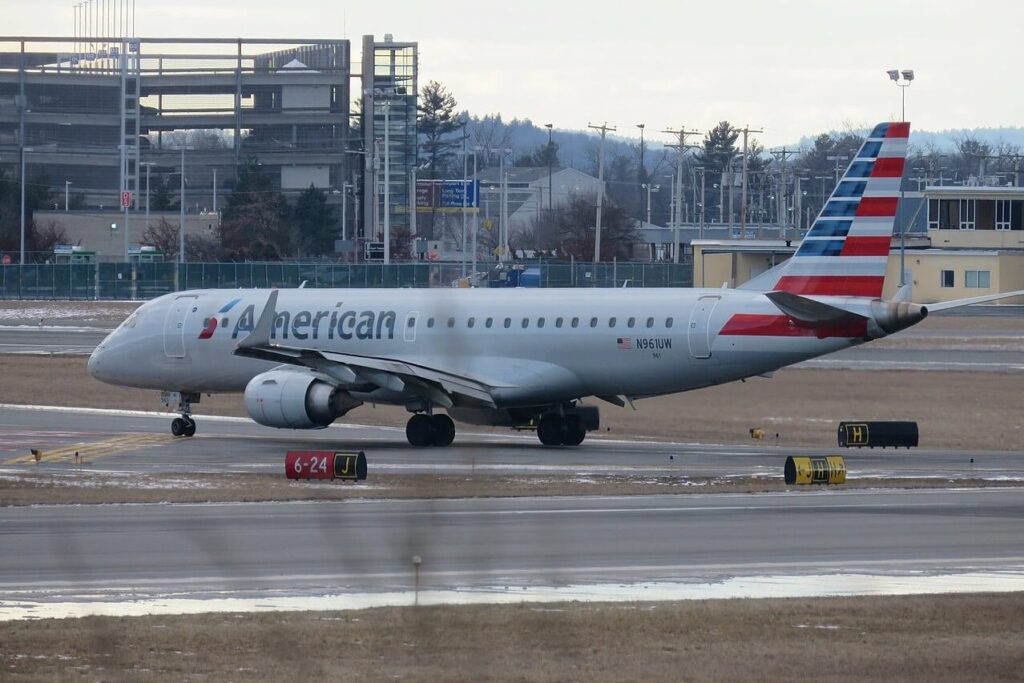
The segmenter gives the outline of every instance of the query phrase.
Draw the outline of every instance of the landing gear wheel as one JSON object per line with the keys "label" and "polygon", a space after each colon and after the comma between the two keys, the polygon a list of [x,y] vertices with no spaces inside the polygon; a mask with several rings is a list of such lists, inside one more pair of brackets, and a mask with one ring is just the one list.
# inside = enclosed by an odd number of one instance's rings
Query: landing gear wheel
{"label": "landing gear wheel", "polygon": [[579,446],[584,440],[586,435],[586,431],[579,417],[573,416],[565,418],[565,423],[563,444],[567,446]]}
{"label": "landing gear wheel", "polygon": [[555,446],[563,444],[565,427],[564,421],[558,415],[546,415],[540,419],[537,429],[537,435],[542,444],[546,446]]}
{"label": "landing gear wheel", "polygon": [[187,416],[183,419],[186,423],[183,433],[184,437],[193,437],[196,431],[196,425],[195,420],[190,417],[191,416]]}
{"label": "landing gear wheel", "polygon": [[415,447],[425,447],[434,443],[435,433],[435,424],[430,415],[422,414],[416,414],[411,417],[407,423],[406,432],[407,439],[410,444]]}
{"label": "landing gear wheel", "polygon": [[171,424],[171,429],[172,435],[176,437],[185,436],[188,424],[183,418],[175,418]]}
{"label": "landing gear wheel", "polygon": [[431,416],[434,430],[432,445],[438,447],[448,447],[453,441],[455,436],[456,430],[454,422],[448,415],[440,414]]}

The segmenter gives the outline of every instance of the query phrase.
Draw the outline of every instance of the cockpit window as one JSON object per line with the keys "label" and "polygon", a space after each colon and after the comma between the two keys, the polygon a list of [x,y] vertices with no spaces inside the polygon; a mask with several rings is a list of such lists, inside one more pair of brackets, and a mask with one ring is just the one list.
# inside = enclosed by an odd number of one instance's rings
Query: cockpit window
{"label": "cockpit window", "polygon": [[132,313],[129,317],[125,319],[121,326],[121,327],[126,328],[134,328],[137,322],[138,318],[138,312]]}

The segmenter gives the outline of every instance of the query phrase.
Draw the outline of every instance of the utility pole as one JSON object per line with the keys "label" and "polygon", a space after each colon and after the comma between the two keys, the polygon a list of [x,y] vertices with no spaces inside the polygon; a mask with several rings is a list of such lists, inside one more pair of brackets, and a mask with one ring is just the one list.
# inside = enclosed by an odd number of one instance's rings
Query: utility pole
{"label": "utility pole", "polygon": [[[785,220],[787,203],[786,200],[786,192],[787,188],[786,179],[786,162],[788,157],[799,153],[799,150],[789,150],[784,147],[781,149],[771,151],[772,155],[780,162],[780,187],[778,207],[781,207],[778,213],[778,219],[780,230],[784,231],[786,227]],[[797,222],[799,222],[799,211],[797,211]]]}
{"label": "utility pole", "polygon": [[677,167],[673,194],[676,202],[675,219],[673,223],[674,232],[673,243],[673,262],[677,264],[680,262],[680,241],[679,232],[682,215],[681,206],[683,202],[683,164],[686,148],[697,148],[697,145],[686,145],[686,136],[701,135],[698,130],[686,130],[684,125],[677,130],[666,129],[661,132],[678,136],[678,145],[669,145],[677,150]]}
{"label": "utility pole", "polygon": [[[645,124],[641,123],[636,126],[640,131],[639,163],[638,168],[638,187],[640,191],[640,206],[643,207],[643,192],[646,181],[644,163],[645,158],[644,151],[644,138]],[[651,221],[648,215],[648,223]],[[648,203],[650,198],[648,193]]]}
{"label": "utility pole", "polygon": [[750,133],[763,133],[762,129],[750,129],[748,124],[740,131],[743,135],[742,177],[741,178],[742,184],[740,214],[741,232],[745,240],[746,237],[746,215],[747,193],[747,177],[748,155],[748,137]]}
{"label": "utility pole", "polygon": [[468,135],[467,130],[467,120],[463,118],[462,122],[463,134],[462,138],[463,144],[462,154],[463,158],[462,199],[462,221],[461,225],[462,233],[460,247],[461,254],[460,258],[461,264],[461,277],[465,279],[467,263],[466,261],[467,223],[467,217],[466,213],[467,205],[467,183],[468,167],[467,144]]}
{"label": "utility pole", "polygon": [[391,182],[390,173],[390,99],[385,99],[384,104],[384,214],[384,265],[390,264],[390,186]]}
{"label": "utility pole", "polygon": [[596,214],[594,263],[600,262],[601,235],[602,221],[602,212],[604,197],[604,183],[603,178],[604,156],[604,143],[608,131],[616,132],[616,127],[609,127],[606,123],[599,126],[593,125],[588,123],[588,128],[599,130],[601,137],[599,147],[599,181]]}
{"label": "utility pole", "polygon": [[553,124],[549,123],[544,125],[548,131],[548,146],[547,151],[549,176],[548,180],[549,190],[548,200],[549,222],[551,219],[550,215],[553,208],[553,145],[552,138]]}
{"label": "utility pole", "polygon": [[836,186],[839,184],[841,167],[839,165],[841,161],[845,161],[850,158],[846,155],[831,155],[826,157],[827,161],[834,161],[834,174],[835,180],[834,182]]}
{"label": "utility pole", "polygon": [[702,241],[704,237],[705,221],[705,207],[706,203],[705,190],[705,185],[706,169],[702,166],[696,168],[696,171],[699,172],[701,178],[700,203],[700,220],[699,237]]}
{"label": "utility pole", "polygon": [[185,263],[185,175],[185,148],[182,146],[181,153],[180,193],[180,218],[179,241],[179,263]]}

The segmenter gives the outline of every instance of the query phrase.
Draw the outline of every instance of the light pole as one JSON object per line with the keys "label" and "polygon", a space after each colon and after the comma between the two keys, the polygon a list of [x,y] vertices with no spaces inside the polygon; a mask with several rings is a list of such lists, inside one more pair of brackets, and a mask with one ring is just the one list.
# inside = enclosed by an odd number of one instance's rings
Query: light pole
{"label": "light pole", "polygon": [[903,70],[893,69],[886,71],[889,77],[901,90],[901,121],[906,121],[905,110],[905,96],[906,90],[912,83],[915,77],[913,69],[905,69]]}
{"label": "light pole", "polygon": [[474,278],[477,270],[477,241],[479,226],[479,191],[477,177],[478,170],[477,167],[477,153],[482,150],[478,146],[473,148],[473,175],[475,207],[472,237],[472,267],[471,271]]}
{"label": "light pole", "polygon": [[354,187],[351,183],[345,182],[342,186],[342,239],[343,241],[347,240],[347,198],[349,190]]}
{"label": "light pole", "polygon": [[180,197],[179,201],[180,207],[179,252],[179,263],[185,264],[185,169],[185,148],[182,146],[181,153],[180,192]]}
{"label": "light pole", "polygon": [[71,184],[72,184],[70,180],[65,180],[65,212],[69,212],[69,189]]}
{"label": "light pole", "polygon": [[659,185],[648,183],[643,183],[640,188],[646,191],[646,221],[649,225],[651,222],[651,214],[652,210],[651,205],[651,196],[652,192],[657,192],[661,189]]}
{"label": "light pole", "polygon": [[21,167],[20,208],[20,264],[25,265],[25,246],[26,224],[26,201],[25,197],[26,179],[26,160],[27,154],[33,152],[34,148],[22,147],[21,152]]}
{"label": "light pole", "polygon": [[[905,270],[905,239],[906,227],[900,220],[900,211],[904,205],[905,195],[902,174],[900,180],[900,199],[895,217],[895,223],[900,235],[900,288],[906,285]],[[912,69],[901,70],[893,69],[887,71],[888,76],[901,89],[901,121],[906,122],[905,109],[905,96],[906,90],[912,83],[915,77]]]}
{"label": "light pole", "polygon": [[[641,205],[643,200],[643,191],[645,187],[644,148],[644,139],[645,123],[635,124],[640,131],[639,163],[638,170],[638,184],[641,191],[640,195]],[[650,223],[650,197],[648,192],[648,215],[647,222]]]}
{"label": "light pole", "polygon": [[552,138],[553,124],[549,123],[544,125],[548,132],[548,147],[547,152],[549,176],[549,204],[548,208],[549,212],[553,209],[553,145]]}
{"label": "light pole", "polygon": [[467,217],[466,213],[467,205],[467,182],[468,166],[467,143],[467,126],[468,120],[463,117],[462,122],[463,133],[462,137],[463,145],[463,166],[462,189],[462,226],[462,237],[460,246],[461,256],[461,277],[466,278],[466,262],[465,253],[467,237]]}
{"label": "light pole", "polygon": [[145,218],[146,228],[148,229],[150,225],[150,170],[154,163],[152,162],[142,162],[142,164],[146,169],[146,193]]}

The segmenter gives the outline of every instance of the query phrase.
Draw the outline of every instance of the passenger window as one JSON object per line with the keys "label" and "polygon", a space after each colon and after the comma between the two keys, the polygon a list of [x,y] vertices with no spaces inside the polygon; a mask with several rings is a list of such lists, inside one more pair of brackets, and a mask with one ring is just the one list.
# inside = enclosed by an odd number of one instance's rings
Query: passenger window
{"label": "passenger window", "polygon": [[202,327],[205,329],[205,328],[209,327],[210,321],[210,317],[205,317],[207,318],[204,318]]}
{"label": "passenger window", "polygon": [[475,325],[475,318],[473,317],[469,317],[467,323],[469,328],[473,328]]}
{"label": "passenger window", "polygon": [[485,326],[486,328],[490,328],[492,327],[493,319],[489,317],[488,317],[485,322]]}
{"label": "passenger window", "polygon": [[593,328],[597,327],[598,323],[598,318],[596,317],[592,317],[590,322],[590,326]]}
{"label": "passenger window", "polygon": [[651,329],[654,325],[655,320],[654,317],[649,317],[647,320],[646,327]]}
{"label": "passenger window", "polygon": [[509,318],[505,318],[504,322],[504,326],[506,329],[510,328],[511,324],[511,319]]}
{"label": "passenger window", "polygon": [[415,317],[410,316],[407,320],[407,328],[413,328],[415,325]]}
{"label": "passenger window", "polygon": [[537,327],[539,328],[543,328],[545,324],[545,319],[544,317],[540,317],[537,322]]}
{"label": "passenger window", "polygon": [[427,327],[429,328],[433,328],[435,323],[435,319],[433,317],[429,317],[427,323]]}
{"label": "passenger window", "polygon": [[609,323],[608,323],[610,328],[614,328],[616,325],[616,321],[617,321],[616,317],[613,317],[609,318]]}
{"label": "passenger window", "polygon": [[529,320],[528,318],[523,318],[522,321],[522,325],[523,329],[528,328]]}
{"label": "passenger window", "polygon": [[579,325],[579,318],[577,317],[573,317],[571,323],[571,327],[576,329]]}
{"label": "passenger window", "polygon": [[627,324],[629,328],[631,328],[635,327],[636,320],[634,317],[630,317]]}
{"label": "passenger window", "polygon": [[670,317],[666,319],[666,328],[672,328],[673,326],[674,318]]}
{"label": "passenger window", "polygon": [[448,327],[450,328],[454,328],[455,324],[455,318],[451,316],[448,320]]}
{"label": "passenger window", "polygon": [[227,327],[229,323],[229,321],[228,317],[224,317],[222,320],[221,325],[223,327]]}
{"label": "passenger window", "polygon": [[563,318],[561,317],[557,317],[555,323],[556,328],[561,328],[563,325]]}

